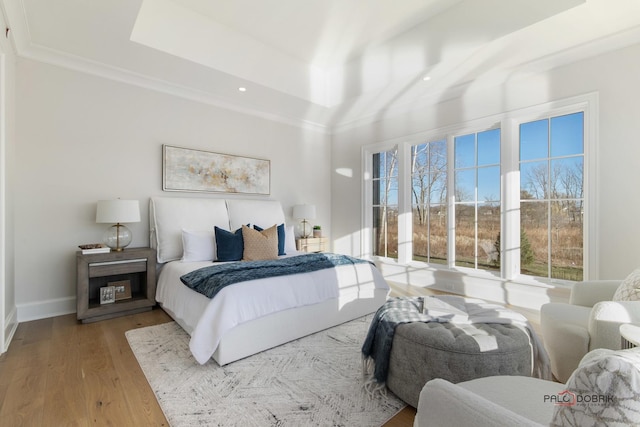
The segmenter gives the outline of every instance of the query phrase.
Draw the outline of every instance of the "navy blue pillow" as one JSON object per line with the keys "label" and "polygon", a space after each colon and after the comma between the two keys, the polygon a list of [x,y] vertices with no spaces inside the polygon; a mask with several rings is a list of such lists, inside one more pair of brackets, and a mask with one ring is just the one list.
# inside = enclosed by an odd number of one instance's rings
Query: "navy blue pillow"
{"label": "navy blue pillow", "polygon": [[214,230],[217,250],[217,261],[237,261],[242,260],[243,256],[244,246],[242,234],[242,228],[237,229],[235,232],[230,232],[215,226]]}
{"label": "navy blue pillow", "polygon": [[[285,224],[281,224],[277,226],[278,246],[278,254],[279,256],[284,255],[286,255],[284,248],[285,248]],[[253,225],[253,228],[258,231],[263,231],[264,229],[256,225]]]}

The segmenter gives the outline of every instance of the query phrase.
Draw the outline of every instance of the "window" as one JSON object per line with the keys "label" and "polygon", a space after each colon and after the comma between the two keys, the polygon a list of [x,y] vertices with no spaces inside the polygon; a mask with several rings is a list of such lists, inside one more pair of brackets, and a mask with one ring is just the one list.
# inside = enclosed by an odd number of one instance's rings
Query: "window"
{"label": "window", "polygon": [[584,197],[583,175],[584,165],[584,113],[580,112],[521,124],[519,129],[521,194],[521,272],[530,275],[578,281],[583,279],[583,231]]}
{"label": "window", "polygon": [[585,175],[594,165],[589,153],[594,151],[595,115],[589,113],[590,105],[597,109],[597,97],[589,95],[577,100],[561,101],[491,117],[444,130],[436,130],[397,140],[384,142],[363,148],[365,175],[371,177],[364,191],[365,230],[373,230],[363,236],[364,253],[397,259],[400,264],[418,261],[451,269],[464,268],[496,272],[504,279],[514,279],[521,274],[539,278],[578,281],[588,277],[587,270],[595,268],[587,262],[597,255],[586,239],[597,232],[589,208],[588,190],[585,186]]}
{"label": "window", "polygon": [[420,144],[411,146],[412,192],[413,259],[433,263],[447,264],[447,186],[447,148],[446,139],[434,142]]}
{"label": "window", "polygon": [[396,148],[391,150],[373,154],[373,174],[372,178],[373,190],[372,216],[373,220],[373,255],[394,258],[398,258],[398,152]]}
{"label": "window", "polygon": [[500,207],[500,128],[486,131],[458,136],[454,137],[455,170],[455,265],[475,268],[492,269],[499,269],[499,259]]}

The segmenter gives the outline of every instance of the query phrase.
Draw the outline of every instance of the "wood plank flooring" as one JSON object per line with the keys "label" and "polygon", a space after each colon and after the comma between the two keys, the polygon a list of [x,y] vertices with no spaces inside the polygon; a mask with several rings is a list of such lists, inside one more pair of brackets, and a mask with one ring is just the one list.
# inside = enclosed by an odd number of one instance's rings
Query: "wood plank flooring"
{"label": "wood plank flooring", "polygon": [[28,322],[19,325],[8,351],[0,357],[0,426],[169,426],[128,344],[124,332],[131,329],[172,321],[160,308],[148,312],[84,325],[77,322],[75,314]]}
{"label": "wood plank flooring", "polygon": [[[124,333],[128,330],[168,322],[172,319],[160,308],[148,312],[87,324],[78,323],[74,314],[23,323],[19,325],[8,351],[0,357],[0,427],[43,426],[169,426],[129,346]],[[386,423],[384,427],[411,427],[416,409],[407,407]],[[392,296],[410,295],[430,295],[438,293],[427,289],[404,285],[392,284]],[[531,321],[536,325],[535,313],[531,312]]]}

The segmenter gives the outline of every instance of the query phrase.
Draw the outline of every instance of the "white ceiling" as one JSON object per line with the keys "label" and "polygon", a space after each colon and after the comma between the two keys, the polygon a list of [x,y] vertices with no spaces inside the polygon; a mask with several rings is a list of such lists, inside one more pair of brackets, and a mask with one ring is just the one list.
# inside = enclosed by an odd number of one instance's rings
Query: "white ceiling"
{"label": "white ceiling", "polygon": [[389,39],[457,4],[460,0],[283,0],[232,0],[222,1],[200,0],[183,0],[175,2],[235,32],[246,35],[305,63],[321,67],[328,67],[342,64],[369,46]]}
{"label": "white ceiling", "polygon": [[452,96],[471,83],[496,84],[518,73],[546,69],[640,41],[640,1],[634,0],[219,0],[0,0],[18,55],[221,106],[297,125],[306,125],[322,129],[372,117],[437,97]]}

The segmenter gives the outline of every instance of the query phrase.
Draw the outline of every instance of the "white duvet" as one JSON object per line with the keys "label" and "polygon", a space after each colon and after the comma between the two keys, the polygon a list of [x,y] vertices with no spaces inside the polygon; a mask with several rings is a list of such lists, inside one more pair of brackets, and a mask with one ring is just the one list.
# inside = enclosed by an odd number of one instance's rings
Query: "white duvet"
{"label": "white duvet", "polygon": [[361,297],[371,297],[375,288],[390,289],[378,270],[368,263],[339,266],[335,268],[299,274],[248,281],[229,286],[221,290],[212,300],[180,283],[180,276],[196,269],[210,266],[212,262],[199,262],[185,263],[178,261],[172,261],[163,266],[159,277],[156,295],[156,301],[191,335],[190,350],[197,361],[203,365],[211,358],[224,334],[237,325],[283,310],[319,303],[333,298],[350,300]]}

